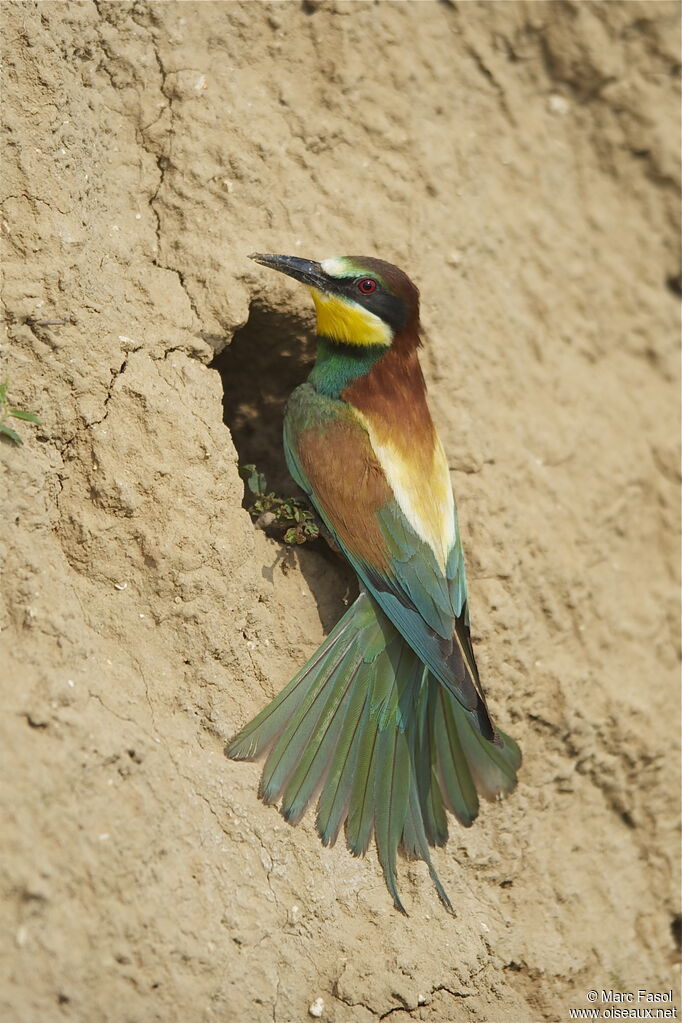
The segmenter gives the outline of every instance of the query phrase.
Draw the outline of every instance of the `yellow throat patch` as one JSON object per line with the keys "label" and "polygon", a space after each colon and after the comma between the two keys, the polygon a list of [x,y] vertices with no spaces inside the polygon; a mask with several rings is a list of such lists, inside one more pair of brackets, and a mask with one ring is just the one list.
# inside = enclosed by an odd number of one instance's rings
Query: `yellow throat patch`
{"label": "yellow throat patch", "polygon": [[351,300],[328,294],[311,286],[310,290],[315,304],[317,315],[317,333],[343,343],[361,346],[371,346],[375,345],[390,346],[393,336],[392,329],[377,316]]}

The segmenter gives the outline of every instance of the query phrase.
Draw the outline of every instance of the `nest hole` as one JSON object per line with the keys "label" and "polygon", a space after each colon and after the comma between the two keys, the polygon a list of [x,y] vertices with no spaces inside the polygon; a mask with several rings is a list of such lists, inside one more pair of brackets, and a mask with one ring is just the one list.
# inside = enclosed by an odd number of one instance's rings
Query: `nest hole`
{"label": "nest hole", "polygon": [[[307,378],[315,359],[314,318],[253,303],[247,323],[234,336],[230,345],[214,358],[211,367],[220,373],[223,389],[223,418],[231,433],[240,466],[253,464],[265,476],[268,489],[283,497],[303,495],[288,473],[283,449],[282,428],[286,403],[291,392]],[[357,595],[358,587],[355,575],[342,557],[331,551],[324,539],[317,539],[297,548],[300,568],[316,598],[321,619],[326,632],[332,628],[348,603]],[[244,506],[249,508],[253,501],[253,496],[245,486]]]}
{"label": "nest hole", "polygon": [[293,389],[305,380],[314,362],[314,320],[253,304],[246,325],[236,332],[230,345],[217,356],[210,365],[220,373],[223,387],[223,416],[237,450],[240,466],[253,464],[265,475],[269,488],[283,496],[293,496],[299,492],[287,470],[282,443],[282,423],[287,400]]}

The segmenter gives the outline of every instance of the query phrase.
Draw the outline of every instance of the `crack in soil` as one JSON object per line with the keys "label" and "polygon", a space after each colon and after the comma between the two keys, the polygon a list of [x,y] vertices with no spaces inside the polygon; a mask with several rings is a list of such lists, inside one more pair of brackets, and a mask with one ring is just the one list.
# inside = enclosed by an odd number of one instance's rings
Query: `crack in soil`
{"label": "crack in soil", "polygon": [[161,79],[160,91],[166,101],[166,105],[161,111],[158,118],[152,123],[157,123],[166,109],[171,117],[167,135],[168,145],[168,151],[166,155],[160,155],[152,150],[146,143],[143,128],[142,135],[142,144],[146,151],[155,156],[157,167],[159,171],[159,181],[155,191],[148,201],[156,223],[156,232],[157,254],[153,260],[153,264],[159,268],[175,274],[197,321],[201,324],[201,316],[194,300],[186,285],[184,272],[161,261],[160,256],[162,241],[162,235],[161,216],[157,207],[157,200],[165,182],[166,171],[171,165],[172,144],[174,131],[174,121],[173,96],[167,90],[168,76],[177,72],[168,72],[165,67],[156,41],[152,40],[154,55]]}
{"label": "crack in soil", "polygon": [[101,424],[107,419],[109,412],[109,403],[113,395],[114,388],[118,380],[124,373],[127,367],[128,353],[126,353],[118,369],[112,370],[108,389],[103,404],[103,414],[100,419],[94,420],[88,424],[90,428]]}
{"label": "crack in soil", "polygon": [[[163,262],[160,256],[162,244],[162,231],[161,216],[156,204],[165,182],[166,171],[171,165],[172,145],[174,129],[173,95],[167,84],[170,76],[179,73],[166,70],[157,42],[148,26],[134,18],[135,23],[149,32],[151,49],[155,59],[160,79],[159,90],[165,102],[156,118],[151,122],[139,130],[142,148],[155,159],[159,173],[159,178],[156,188],[149,199],[148,204],[155,219],[155,229],[157,253],[152,260],[153,265],[175,275],[196,320],[201,323],[202,318],[196,303],[187,286],[185,272]],[[166,137],[167,151],[161,155],[158,148],[148,142],[145,133],[160,120],[166,111],[170,114],[170,123]],[[102,50],[108,61],[113,62],[117,59],[100,34],[99,39]],[[101,62],[100,67],[109,80],[113,89],[119,91],[113,75],[106,62]],[[107,9],[99,0],[93,0],[96,9],[102,21],[109,21]]]}

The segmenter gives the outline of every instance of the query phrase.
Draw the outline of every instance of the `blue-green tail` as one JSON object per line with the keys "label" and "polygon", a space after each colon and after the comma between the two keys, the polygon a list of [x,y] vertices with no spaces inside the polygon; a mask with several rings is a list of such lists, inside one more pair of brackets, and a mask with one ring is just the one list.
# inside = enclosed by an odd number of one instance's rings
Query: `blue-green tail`
{"label": "blue-green tail", "polygon": [[397,891],[396,864],[398,849],[408,858],[424,860],[441,900],[450,911],[452,906],[431,862],[429,846],[444,845],[448,836],[447,810],[467,827],[478,814],[479,795],[491,800],[514,789],[521,756],[515,741],[500,732],[500,746],[483,738],[457,700],[432,676],[368,593],[362,593],[302,670],[277,697],[228,744],[227,755],[236,760],[254,760],[267,755],[258,793],[267,805],[281,801],[280,813],[294,825],[317,798],[317,830],[325,846],[334,844],[343,825],[349,850],[356,856],[364,854],[374,833],[380,863],[396,908],[405,913]]}

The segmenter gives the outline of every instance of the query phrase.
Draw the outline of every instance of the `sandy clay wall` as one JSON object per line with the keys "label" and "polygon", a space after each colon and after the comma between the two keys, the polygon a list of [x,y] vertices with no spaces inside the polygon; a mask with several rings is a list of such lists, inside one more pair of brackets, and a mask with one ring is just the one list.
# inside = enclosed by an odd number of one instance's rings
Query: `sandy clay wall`
{"label": "sandy clay wall", "polygon": [[[305,1021],[310,1005],[334,1023],[565,1020],[590,989],[678,991],[677,574],[679,5],[671,3],[291,2],[282,3],[16,3],[3,5],[5,155],[2,176],[6,333],[0,353],[13,404],[40,414],[42,426],[15,422],[26,444],[0,443],[2,769],[0,1018],[17,1022]],[[422,863],[399,868],[409,918],[393,911],[373,851],[364,861],[320,846],[310,819],[294,830],[255,798],[258,768],[225,760],[224,742],[289,679],[337,619],[354,590],[349,571],[319,545],[290,552],[255,527],[244,508],[238,464],[255,461],[279,490],[289,489],[279,441],[284,399],[310,366],[312,317],[305,291],[247,261],[251,250],[307,255],[375,254],[406,267],[422,289],[426,371],[433,409],[448,452],[470,570],[475,642],[494,716],[524,748],[519,789],[434,854],[458,915],[444,914]]]}

